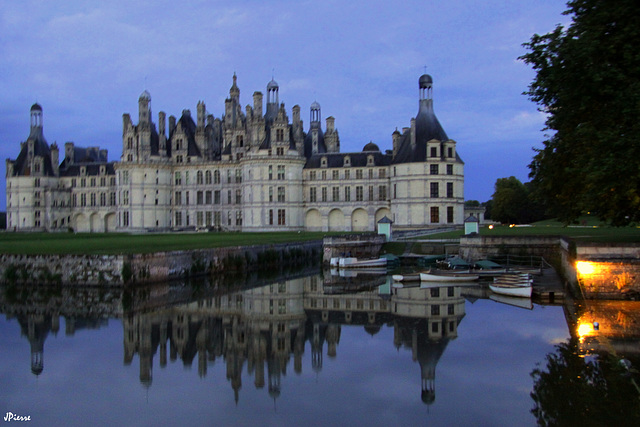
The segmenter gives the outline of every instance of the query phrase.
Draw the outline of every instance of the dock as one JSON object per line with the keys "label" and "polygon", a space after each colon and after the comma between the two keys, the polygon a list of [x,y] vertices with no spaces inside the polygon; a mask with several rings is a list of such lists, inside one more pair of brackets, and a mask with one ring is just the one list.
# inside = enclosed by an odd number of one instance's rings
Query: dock
{"label": "dock", "polygon": [[562,304],[565,294],[565,289],[561,278],[553,268],[544,268],[541,275],[534,276],[534,279],[532,293],[532,299],[548,304]]}

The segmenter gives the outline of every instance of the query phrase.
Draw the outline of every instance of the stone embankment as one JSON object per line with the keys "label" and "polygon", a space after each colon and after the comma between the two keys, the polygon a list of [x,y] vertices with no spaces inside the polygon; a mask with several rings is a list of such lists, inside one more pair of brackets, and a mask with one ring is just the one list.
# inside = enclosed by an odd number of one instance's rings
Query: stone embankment
{"label": "stone embankment", "polygon": [[504,255],[522,255],[542,256],[553,266],[564,281],[565,287],[575,295],[588,299],[640,299],[640,243],[596,243],[576,241],[563,236],[536,236],[508,237],[475,235],[461,237],[459,253],[463,259],[474,260]]}
{"label": "stone embankment", "polygon": [[320,262],[322,250],[322,241],[229,247],[181,251],[171,251],[146,254],[112,255],[0,255],[0,279],[6,283],[85,285],[96,286],[101,285],[120,286],[136,283],[151,283],[174,279],[226,272],[241,271],[251,271],[263,268],[300,267],[309,263]]}

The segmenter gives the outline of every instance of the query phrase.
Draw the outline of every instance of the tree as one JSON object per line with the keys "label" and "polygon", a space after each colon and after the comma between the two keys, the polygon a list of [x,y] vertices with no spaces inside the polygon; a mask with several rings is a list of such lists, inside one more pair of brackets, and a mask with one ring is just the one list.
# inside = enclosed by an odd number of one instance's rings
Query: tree
{"label": "tree", "polygon": [[546,130],[550,131],[542,149],[535,149],[536,153],[530,165],[530,176],[546,206],[564,222],[575,221],[583,211],[593,211],[602,219],[616,225],[623,225],[640,220],[640,52],[637,48],[640,44],[640,4],[635,0],[574,0],[567,3],[568,10],[563,13],[572,16],[572,22],[567,29],[558,24],[554,31],[544,35],[535,34],[524,46],[530,51],[519,58],[536,70],[536,76],[525,93],[547,113]]}
{"label": "tree", "polygon": [[542,217],[532,198],[527,184],[523,184],[516,177],[512,176],[508,178],[500,178],[496,181],[490,212],[490,218],[501,223],[518,223],[516,224],[526,223],[542,219]]}
{"label": "tree", "polygon": [[[606,425],[625,426],[637,426],[640,421],[640,399],[636,385],[639,378],[637,368],[627,369],[618,358],[606,353],[600,353],[587,359],[580,351],[577,339],[573,339],[555,346],[555,352],[547,354],[545,367],[538,366],[530,373],[534,381],[533,389],[530,395],[535,404],[532,412],[540,426],[602,426]],[[639,361],[635,358],[632,367]]]}

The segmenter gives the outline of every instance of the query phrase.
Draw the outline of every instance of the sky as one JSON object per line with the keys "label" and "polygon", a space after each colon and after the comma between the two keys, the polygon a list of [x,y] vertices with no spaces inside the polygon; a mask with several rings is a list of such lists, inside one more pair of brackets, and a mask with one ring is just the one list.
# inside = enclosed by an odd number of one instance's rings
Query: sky
{"label": "sky", "polygon": [[[561,13],[567,8],[564,0],[513,1],[431,0],[390,0],[310,1],[302,0],[170,1],[88,1],[72,0],[61,2],[25,0],[0,3],[0,150],[5,159],[15,159],[29,134],[29,109],[37,101],[43,108],[44,138],[61,146],[69,140],[82,147],[97,146],[108,149],[110,161],[120,160],[122,145],[122,114],[129,113],[137,121],[137,99],[144,90],[150,91],[154,123],[160,111],[179,117],[185,108],[195,113],[198,101],[205,101],[208,113],[221,118],[235,72],[242,105],[252,104],[253,91],[266,92],[266,84],[273,78],[279,83],[279,99],[292,119],[291,108],[298,104],[307,131],[310,105],[316,100],[321,106],[322,121],[332,115],[341,140],[341,152],[359,151],[371,140],[384,151],[391,148],[393,130],[410,126],[410,120],[417,115],[419,103],[418,78],[425,72],[433,76],[434,111],[448,136],[457,142],[457,151],[465,163],[465,200],[489,201],[497,178],[514,176],[526,183],[534,148],[543,147],[545,117],[524,93],[536,74],[517,57],[527,52],[522,45],[535,33],[544,34],[571,20]],[[0,210],[6,209],[5,183],[0,186]],[[3,178],[7,165],[1,164]]]}

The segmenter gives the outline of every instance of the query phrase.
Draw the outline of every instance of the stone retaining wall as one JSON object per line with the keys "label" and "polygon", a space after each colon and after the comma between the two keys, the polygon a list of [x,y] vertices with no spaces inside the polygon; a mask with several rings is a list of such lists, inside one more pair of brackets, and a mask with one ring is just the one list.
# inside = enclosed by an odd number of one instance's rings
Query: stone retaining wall
{"label": "stone retaining wall", "polygon": [[113,255],[0,255],[0,280],[7,283],[87,285],[105,285],[120,286],[131,283],[149,283],[178,278],[233,271],[250,271],[262,268],[271,268],[285,266],[301,266],[305,263],[319,262],[322,249],[321,240],[301,243],[290,243],[236,247],[230,247],[181,251],[160,252],[149,254]]}

